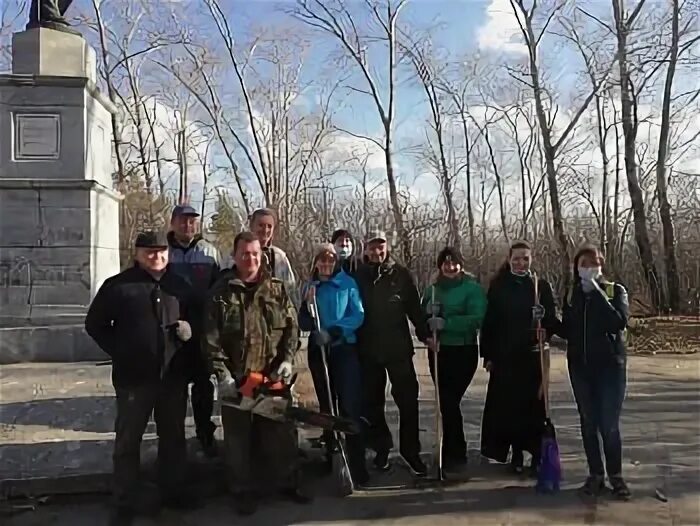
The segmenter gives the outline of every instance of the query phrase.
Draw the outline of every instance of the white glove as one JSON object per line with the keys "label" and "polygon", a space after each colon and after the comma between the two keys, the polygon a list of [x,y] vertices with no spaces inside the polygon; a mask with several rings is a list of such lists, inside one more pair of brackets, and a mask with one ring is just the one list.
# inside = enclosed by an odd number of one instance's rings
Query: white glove
{"label": "white glove", "polygon": [[235,380],[233,379],[231,375],[227,375],[218,382],[218,391],[219,399],[226,398],[235,398],[238,393]]}
{"label": "white glove", "polygon": [[293,368],[291,362],[283,361],[279,366],[277,370],[277,375],[284,379],[290,378],[292,376]]}
{"label": "white glove", "polygon": [[192,330],[190,324],[186,321],[182,320],[178,320],[175,327],[175,334],[181,341],[186,342],[190,340],[192,336]]}
{"label": "white glove", "polygon": [[428,320],[428,325],[432,333],[433,332],[439,332],[445,329],[445,319],[440,317],[429,317]]}

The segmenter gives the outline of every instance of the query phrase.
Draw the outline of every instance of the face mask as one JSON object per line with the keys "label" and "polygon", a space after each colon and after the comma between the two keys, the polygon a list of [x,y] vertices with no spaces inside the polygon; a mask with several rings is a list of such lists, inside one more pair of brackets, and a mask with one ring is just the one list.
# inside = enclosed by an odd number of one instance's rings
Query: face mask
{"label": "face mask", "polygon": [[601,267],[578,267],[578,273],[582,280],[586,280],[590,281],[599,278],[602,274]]}
{"label": "face mask", "polygon": [[340,247],[336,247],[337,253],[340,259],[348,259],[352,254],[352,247],[350,246],[344,246]]}

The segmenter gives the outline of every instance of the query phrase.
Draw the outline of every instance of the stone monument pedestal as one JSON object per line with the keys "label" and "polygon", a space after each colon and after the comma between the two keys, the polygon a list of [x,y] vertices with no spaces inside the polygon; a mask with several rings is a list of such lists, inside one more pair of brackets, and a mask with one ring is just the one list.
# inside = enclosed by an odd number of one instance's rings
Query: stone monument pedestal
{"label": "stone monument pedestal", "polygon": [[94,52],[80,36],[38,27],[16,34],[13,39],[13,73],[0,75],[0,363],[31,361],[80,361],[106,358],[83,330],[84,316],[94,294],[105,279],[119,272],[119,194],[112,190],[111,116],[117,109],[96,89]]}

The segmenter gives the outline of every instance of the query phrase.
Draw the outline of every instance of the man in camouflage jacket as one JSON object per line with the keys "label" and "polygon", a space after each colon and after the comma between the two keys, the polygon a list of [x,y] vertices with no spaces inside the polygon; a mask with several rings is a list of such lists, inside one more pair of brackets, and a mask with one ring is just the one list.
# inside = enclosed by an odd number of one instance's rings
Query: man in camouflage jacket
{"label": "man in camouflage jacket", "polygon": [[[298,333],[297,314],[281,280],[270,277],[261,264],[263,255],[259,240],[252,233],[244,232],[236,237],[233,250],[234,266],[221,274],[211,291],[205,308],[204,337],[203,346],[219,383],[219,398],[236,396],[235,379],[250,372],[262,372],[266,377],[274,373],[286,379],[292,375],[292,363],[297,347]],[[230,489],[237,498],[238,511],[242,514],[253,513],[263,492],[278,490],[298,503],[309,500],[299,491],[298,441],[294,424],[276,422],[229,406],[222,406],[221,410],[228,481]]]}

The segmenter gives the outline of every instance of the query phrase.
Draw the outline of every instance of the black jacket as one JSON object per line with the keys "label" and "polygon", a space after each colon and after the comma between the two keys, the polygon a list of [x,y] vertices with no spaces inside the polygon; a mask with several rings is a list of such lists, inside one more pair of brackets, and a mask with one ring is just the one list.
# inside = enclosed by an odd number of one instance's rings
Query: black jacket
{"label": "black jacket", "polygon": [[85,330],[112,359],[113,368],[112,375],[114,385],[118,387],[133,386],[159,381],[167,370],[176,373],[184,372],[184,353],[177,353],[183,344],[176,337],[173,325],[179,320],[189,320],[187,309],[191,291],[186,281],[170,270],[166,270],[160,280],[156,280],[147,272],[136,265],[105,281],[96,295],[89,309],[85,322]]}
{"label": "black jacket", "polygon": [[[507,272],[494,279],[489,287],[487,308],[481,329],[481,354],[485,361],[508,363],[515,366],[528,356],[537,345],[536,323],[534,322],[532,309],[535,303],[535,283],[532,277],[520,277]],[[546,330],[548,339],[558,330],[560,323],[556,316],[555,302],[551,286],[546,280],[538,278],[539,303],[546,309],[541,327]]]}
{"label": "black jacket", "polygon": [[567,297],[563,310],[563,320],[561,334],[568,342],[567,357],[572,364],[592,364],[596,365],[615,364],[624,364],[626,353],[624,338],[624,332],[627,326],[629,315],[628,295],[624,287],[614,283],[612,299],[607,297],[605,283],[601,283],[600,287],[585,295],[579,283]]}
{"label": "black jacket", "polygon": [[413,352],[413,342],[407,319],[413,324],[418,340],[425,341],[429,336],[426,314],[422,311],[419,294],[414,281],[408,269],[388,259],[380,265],[366,263],[360,266],[354,276],[358,284],[364,308],[364,322],[358,332],[358,341],[360,352],[370,359],[383,363],[412,356]]}

